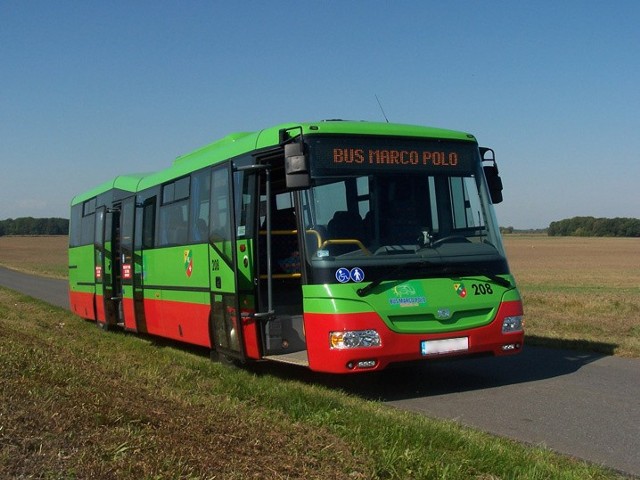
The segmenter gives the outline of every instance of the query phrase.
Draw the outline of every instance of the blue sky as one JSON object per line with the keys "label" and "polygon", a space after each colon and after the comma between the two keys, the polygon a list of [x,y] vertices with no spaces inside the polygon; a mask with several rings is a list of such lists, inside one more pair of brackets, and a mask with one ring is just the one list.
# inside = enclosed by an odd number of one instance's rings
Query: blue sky
{"label": "blue sky", "polygon": [[0,0],[0,218],[67,216],[70,198],[119,174],[157,171],[168,166],[174,158],[235,131],[252,131],[283,122],[337,118],[383,121],[375,95],[379,98],[390,121],[471,131],[483,145],[494,147],[505,187],[503,204],[496,206],[500,225],[540,229],[555,220],[581,215],[604,217],[640,217],[640,2],[628,1],[354,1],[44,1]]}

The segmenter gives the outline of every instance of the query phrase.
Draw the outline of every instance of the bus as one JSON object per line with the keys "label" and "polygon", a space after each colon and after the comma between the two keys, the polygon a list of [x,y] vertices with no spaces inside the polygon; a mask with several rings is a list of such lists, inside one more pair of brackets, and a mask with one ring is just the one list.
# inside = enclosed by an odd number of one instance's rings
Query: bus
{"label": "bus", "polygon": [[176,159],[169,168],[154,173],[120,176],[72,199],[69,252],[69,295],[71,311],[103,328],[118,328],[210,348],[212,357],[239,364],[257,361],[274,361],[304,366],[314,371],[341,374],[381,370],[392,364],[456,356],[505,355],[520,353],[524,340],[522,300],[508,265],[493,205],[502,201],[502,185],[493,150],[479,146],[474,135],[457,131],[399,124],[333,120],[284,124],[258,131],[236,133]]}

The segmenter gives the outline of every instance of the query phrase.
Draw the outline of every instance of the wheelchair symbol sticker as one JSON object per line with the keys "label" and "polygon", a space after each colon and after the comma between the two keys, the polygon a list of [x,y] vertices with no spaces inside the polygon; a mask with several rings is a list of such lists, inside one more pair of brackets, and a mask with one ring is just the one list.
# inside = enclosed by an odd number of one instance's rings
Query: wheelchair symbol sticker
{"label": "wheelchair symbol sticker", "polygon": [[339,268],[336,272],[335,276],[338,282],[343,283],[347,283],[350,279],[350,271],[347,269],[343,267],[344,268]]}

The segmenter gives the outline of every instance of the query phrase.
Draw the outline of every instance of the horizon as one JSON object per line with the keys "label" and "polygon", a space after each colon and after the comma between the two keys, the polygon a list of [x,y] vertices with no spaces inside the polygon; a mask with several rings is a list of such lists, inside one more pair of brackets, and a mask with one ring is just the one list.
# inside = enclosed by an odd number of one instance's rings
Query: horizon
{"label": "horizon", "polygon": [[[640,221],[640,218],[632,217],[614,217],[610,218],[606,217],[596,217],[589,215],[584,216],[579,216],[556,220],[552,220],[548,226],[544,227],[531,227],[517,228],[510,226],[500,225],[501,234],[507,234],[515,232],[544,232],[550,229],[552,223],[555,223],[567,221],[579,218],[592,218],[596,220],[636,220]],[[58,220],[64,220],[69,221],[70,217],[36,217],[29,216],[25,217],[11,217],[4,219],[0,219],[0,223],[8,221],[16,221],[22,219],[28,219],[41,220],[45,219]],[[502,230],[512,230],[512,232],[505,232]],[[16,234],[20,236],[24,234]],[[12,236],[10,234],[6,236]],[[42,234],[46,236],[48,234]]]}
{"label": "horizon", "polygon": [[68,218],[71,198],[119,175],[168,169],[173,159],[234,132],[259,130],[279,123],[345,118],[434,126],[473,133],[481,145],[493,147],[504,185],[504,203],[495,206],[499,224],[521,229],[547,228],[551,221],[581,216],[634,218],[638,216],[640,165],[638,161],[640,120],[640,58],[638,54],[640,3],[624,0],[611,4],[595,1],[539,2],[523,5],[494,1],[481,3],[459,0],[445,4],[413,1],[391,6],[382,2],[281,2],[278,9],[267,3],[161,2],[109,3],[35,0],[29,3],[13,1],[1,3],[0,58],[4,67],[0,83],[0,160],[4,166],[0,184],[0,218]]}

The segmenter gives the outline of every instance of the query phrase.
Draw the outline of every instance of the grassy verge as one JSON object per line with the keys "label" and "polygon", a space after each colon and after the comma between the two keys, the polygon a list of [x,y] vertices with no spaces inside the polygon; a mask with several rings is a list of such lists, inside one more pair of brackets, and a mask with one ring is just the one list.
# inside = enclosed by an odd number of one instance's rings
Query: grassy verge
{"label": "grassy verge", "polygon": [[616,477],[614,473],[544,450],[497,438],[448,422],[402,412],[315,384],[227,368],[210,362],[206,356],[131,335],[104,332],[64,311],[0,288],[0,478],[188,478],[192,479],[301,478],[372,479],[464,478],[483,479],[524,478],[606,479]]}

